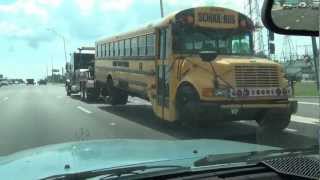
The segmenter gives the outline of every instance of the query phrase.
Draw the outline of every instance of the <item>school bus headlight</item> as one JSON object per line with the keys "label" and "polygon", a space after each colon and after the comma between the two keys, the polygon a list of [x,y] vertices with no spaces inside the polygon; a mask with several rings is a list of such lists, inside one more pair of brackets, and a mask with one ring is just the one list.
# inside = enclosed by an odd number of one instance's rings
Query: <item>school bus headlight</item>
{"label": "school bus headlight", "polygon": [[203,88],[202,91],[202,96],[208,97],[212,97],[213,95],[213,89],[211,88]]}

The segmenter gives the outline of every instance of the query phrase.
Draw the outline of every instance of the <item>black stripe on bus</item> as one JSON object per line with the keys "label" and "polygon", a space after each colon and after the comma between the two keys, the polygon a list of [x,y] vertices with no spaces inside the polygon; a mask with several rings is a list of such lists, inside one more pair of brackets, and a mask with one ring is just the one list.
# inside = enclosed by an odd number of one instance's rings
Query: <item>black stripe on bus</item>
{"label": "black stripe on bus", "polygon": [[128,80],[121,78],[115,78],[113,79],[118,81],[129,82],[127,83],[131,84],[139,86],[146,87],[149,85],[147,83],[140,81],[132,80]]}
{"label": "black stripe on bus", "polygon": [[116,71],[125,72],[139,74],[147,75],[151,76],[156,74],[154,72],[146,71],[137,70],[124,68],[115,67],[111,68],[105,67],[107,68],[103,68],[109,71]]}

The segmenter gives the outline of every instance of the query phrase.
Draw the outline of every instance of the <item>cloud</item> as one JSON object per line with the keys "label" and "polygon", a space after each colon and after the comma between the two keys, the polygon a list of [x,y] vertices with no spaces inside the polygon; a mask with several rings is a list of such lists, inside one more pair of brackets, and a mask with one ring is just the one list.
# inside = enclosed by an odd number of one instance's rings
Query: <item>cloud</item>
{"label": "cloud", "polygon": [[11,43],[23,41],[31,48],[38,48],[41,42],[46,42],[50,40],[48,33],[44,33],[45,26],[49,23],[49,9],[58,7],[62,0],[18,0],[14,2],[6,4],[0,4],[0,36],[3,38],[9,39]]}
{"label": "cloud", "polygon": [[100,2],[100,6],[102,11],[125,11],[129,9],[127,8],[130,8],[133,3],[133,0],[104,0],[106,1],[101,0]]}
{"label": "cloud", "polygon": [[[9,4],[0,5],[0,14],[5,16],[14,17],[12,16],[18,17],[32,16],[36,17],[44,23],[47,22],[48,18],[48,14],[47,10],[40,5],[38,1],[34,0],[17,0],[16,2]],[[41,0],[44,2],[45,2],[45,0]]]}
{"label": "cloud", "polygon": [[75,0],[75,4],[77,5],[79,9],[81,14],[84,15],[89,15],[91,14],[93,9],[94,9],[94,6],[96,1],[94,0]]}
{"label": "cloud", "polygon": [[10,53],[13,53],[15,50],[14,46],[11,45],[8,49],[9,54]]}
{"label": "cloud", "polygon": [[74,2],[79,9],[80,10],[80,14],[84,16],[89,16],[98,11],[101,11],[105,13],[112,11],[125,11],[133,4],[133,0],[74,0]]}
{"label": "cloud", "polygon": [[38,48],[40,43],[43,42],[47,42],[52,40],[48,34],[40,31],[35,31],[29,28],[25,27],[18,26],[17,24],[10,22],[2,21],[4,22],[0,22],[0,35],[1,37],[9,39],[11,43],[11,41],[25,41],[29,47],[36,49]]}
{"label": "cloud", "polygon": [[5,21],[1,21],[3,22],[0,22],[0,35],[10,37],[18,37],[16,38],[27,36],[31,34],[32,32],[32,30],[27,28],[24,28],[20,27],[14,23]]}
{"label": "cloud", "polygon": [[62,0],[39,0],[36,2],[39,2],[39,4],[48,6],[56,8],[61,4]]}

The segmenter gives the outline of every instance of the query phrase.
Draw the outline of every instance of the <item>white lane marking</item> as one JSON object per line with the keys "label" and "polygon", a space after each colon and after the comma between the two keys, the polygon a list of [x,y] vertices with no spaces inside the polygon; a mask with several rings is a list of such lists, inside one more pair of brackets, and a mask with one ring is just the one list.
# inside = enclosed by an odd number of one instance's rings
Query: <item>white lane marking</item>
{"label": "white lane marking", "polygon": [[305,123],[308,124],[312,124],[314,125],[319,124],[320,120],[319,122],[319,119],[312,118],[299,116],[295,115],[292,115],[291,120],[295,122]]}
{"label": "white lane marking", "polygon": [[4,97],[0,102],[1,103],[6,101],[10,98],[7,97]]}
{"label": "white lane marking", "polygon": [[61,99],[63,97],[61,96],[57,96],[58,99]]}
{"label": "white lane marking", "polygon": [[117,124],[113,122],[112,122],[108,124],[111,126],[115,126]]}
{"label": "white lane marking", "polygon": [[297,103],[300,104],[311,105],[320,106],[320,103],[304,102],[300,101]]}
{"label": "white lane marking", "polygon": [[296,129],[286,128],[285,131],[292,132],[297,132],[297,130]]}
{"label": "white lane marking", "polygon": [[77,106],[78,109],[88,114],[91,114],[92,112],[80,106]]}

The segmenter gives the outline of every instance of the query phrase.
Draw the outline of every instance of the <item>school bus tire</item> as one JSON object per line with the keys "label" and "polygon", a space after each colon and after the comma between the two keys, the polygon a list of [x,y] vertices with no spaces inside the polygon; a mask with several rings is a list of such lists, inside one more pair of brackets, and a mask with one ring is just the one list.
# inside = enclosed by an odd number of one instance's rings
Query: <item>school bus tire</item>
{"label": "school bus tire", "polygon": [[291,116],[289,110],[267,110],[264,114],[263,112],[261,117],[256,120],[259,125],[261,130],[264,132],[272,132],[276,133],[277,132],[281,132],[286,128],[287,128],[290,122]]}
{"label": "school bus tire", "polygon": [[201,124],[198,120],[198,114],[196,113],[192,107],[192,105],[197,104],[200,100],[199,96],[195,88],[194,88],[190,85],[182,85],[178,90],[176,98],[177,119],[177,123],[181,125],[185,125],[200,126]]}
{"label": "school bus tire", "polygon": [[128,99],[128,94],[124,91],[115,87],[114,86],[113,81],[110,77],[107,82],[108,95],[107,99],[107,103],[111,104],[112,105],[123,105],[127,103]]}

